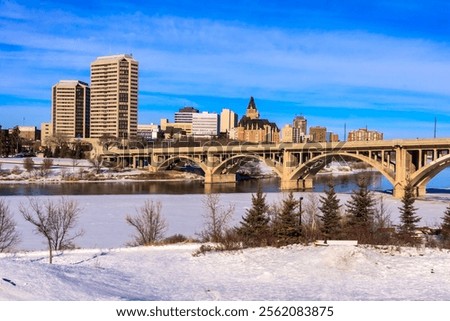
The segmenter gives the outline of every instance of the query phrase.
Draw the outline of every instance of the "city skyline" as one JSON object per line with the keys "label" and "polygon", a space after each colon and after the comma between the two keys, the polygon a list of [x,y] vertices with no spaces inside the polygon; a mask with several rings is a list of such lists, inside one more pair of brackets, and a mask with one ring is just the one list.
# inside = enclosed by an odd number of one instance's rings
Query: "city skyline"
{"label": "city skyline", "polygon": [[139,85],[139,123],[157,123],[185,106],[192,106],[200,110],[219,113],[225,107],[243,116],[249,96],[255,96],[261,116],[277,123],[280,128],[289,123],[299,114],[308,118],[308,126],[324,126],[343,137],[344,131],[367,127],[385,133],[385,139],[398,138],[433,137],[436,118],[438,137],[450,137],[449,92],[450,69],[449,20],[446,16],[450,5],[443,1],[378,1],[374,4],[351,1],[239,1],[228,3],[197,4],[193,1],[153,1],[143,4],[130,4],[124,1],[98,1],[78,7],[68,1],[49,1],[37,4],[31,1],[1,1],[0,6],[0,23],[2,30],[1,50],[3,78],[1,84],[0,124],[5,128],[17,125],[36,125],[51,120],[51,87],[62,79],[74,79],[89,82],[89,66],[98,56],[131,53],[140,62]]}

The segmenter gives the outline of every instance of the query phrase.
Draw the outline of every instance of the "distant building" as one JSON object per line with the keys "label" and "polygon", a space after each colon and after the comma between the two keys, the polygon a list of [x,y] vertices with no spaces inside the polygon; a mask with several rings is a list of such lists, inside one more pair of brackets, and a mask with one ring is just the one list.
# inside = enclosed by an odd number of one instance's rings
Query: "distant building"
{"label": "distant building", "polygon": [[286,143],[293,143],[293,128],[291,125],[287,124],[282,128],[281,133],[281,142]]}
{"label": "distant building", "polygon": [[310,127],[310,137],[312,142],[326,142],[327,140],[327,131],[326,127],[316,126],[314,127]]}
{"label": "distant building", "polygon": [[158,139],[160,132],[160,126],[159,126],[155,124],[138,124],[137,129],[137,136],[142,138],[147,141],[155,140]]}
{"label": "distant building", "polygon": [[231,130],[232,129],[238,126],[238,116],[236,113],[229,109],[222,109],[222,111],[220,115],[220,133],[226,133],[230,134]]}
{"label": "distant building", "polygon": [[215,113],[210,113],[205,112],[201,113],[194,113],[192,120],[192,135],[195,137],[211,137],[218,136],[219,132],[219,126],[220,124],[219,119],[219,115]]}
{"label": "distant building", "polygon": [[235,135],[238,140],[247,142],[256,143],[280,143],[280,131],[275,123],[270,122],[266,119],[260,119],[258,111],[253,97],[251,97],[246,110],[246,115],[241,118],[236,129]]}
{"label": "distant building", "polygon": [[104,135],[109,135],[121,138],[131,138],[136,137],[137,131],[138,116],[137,112],[138,106],[138,62],[130,55],[122,54],[116,55],[98,57],[95,61],[91,63],[91,121],[90,136],[93,138],[98,138]]}
{"label": "distant building", "polygon": [[52,133],[56,134],[57,133],[65,136],[68,138],[89,138],[90,132],[90,89],[87,83],[77,80],[61,80],[52,87],[52,110],[51,115]]}
{"label": "distant building", "polygon": [[170,132],[184,133],[184,135],[191,136],[192,134],[192,122],[190,123],[172,123],[167,119],[163,118],[160,122],[160,126],[161,130],[162,131],[170,136]]}
{"label": "distant building", "polygon": [[[41,139],[41,130],[37,129],[37,127],[35,126],[17,126],[17,127],[19,131],[19,137],[24,140],[32,141],[36,141]],[[13,129],[10,129],[10,133],[12,133]]]}
{"label": "distant building", "polygon": [[289,143],[302,143],[306,142],[307,138],[307,120],[302,116],[296,116],[293,121],[292,126],[290,125],[285,125],[285,126],[282,130],[282,142]]}
{"label": "distant building", "polygon": [[307,131],[307,121],[305,117],[303,116],[298,116],[294,118],[293,123],[292,139],[294,143],[302,143],[306,141]]}
{"label": "distant building", "polygon": [[199,113],[199,110],[194,108],[195,107],[185,107],[180,109],[179,110],[179,111],[175,113],[174,117],[175,123],[192,123],[193,117],[193,115]]}
{"label": "distant building", "polygon": [[339,138],[338,134],[336,134],[332,132],[327,132],[326,135],[326,142],[339,142]]}
{"label": "distant building", "polygon": [[51,123],[41,123],[41,145],[45,145],[48,138],[49,137],[53,135],[53,127]]}
{"label": "distant building", "polygon": [[383,133],[376,131],[370,131],[366,128],[361,128],[361,129],[350,131],[348,135],[348,141],[370,141],[383,140]]}

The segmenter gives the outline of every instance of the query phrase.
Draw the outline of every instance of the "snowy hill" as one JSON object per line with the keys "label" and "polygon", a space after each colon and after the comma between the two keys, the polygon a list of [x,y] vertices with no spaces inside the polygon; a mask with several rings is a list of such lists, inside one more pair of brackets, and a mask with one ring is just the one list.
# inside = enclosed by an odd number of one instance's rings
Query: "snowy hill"
{"label": "snowy hill", "polygon": [[232,252],[218,252],[197,256],[192,255],[200,245],[195,243],[169,246],[128,248],[109,250],[94,249],[67,251],[56,256],[53,265],[47,264],[47,252],[35,252],[0,255],[0,300],[161,300],[165,301],[196,300],[373,300],[450,300],[450,251],[426,249],[404,248],[400,249],[392,248],[379,249],[349,246],[316,247],[312,246],[294,246],[278,249],[272,248],[254,249]]}

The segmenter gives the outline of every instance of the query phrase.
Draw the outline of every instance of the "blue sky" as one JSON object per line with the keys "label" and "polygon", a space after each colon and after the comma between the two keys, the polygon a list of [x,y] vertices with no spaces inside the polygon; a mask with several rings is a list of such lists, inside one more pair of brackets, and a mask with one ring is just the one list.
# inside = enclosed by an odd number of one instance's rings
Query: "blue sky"
{"label": "blue sky", "polygon": [[282,1],[193,1],[172,0],[76,2],[72,1],[0,1],[0,125],[7,127],[18,125],[37,125],[50,120],[51,86],[63,79],[77,79],[89,82],[89,64],[99,56],[131,52],[140,65],[139,123],[158,123],[161,117],[172,119],[174,112],[186,105],[193,105],[202,111],[219,112],[223,108],[231,108],[241,116],[244,112],[250,96],[254,96],[261,116],[277,123],[280,128],[291,121],[295,115],[304,115],[308,120],[308,126],[322,125],[343,136],[345,123],[347,131],[363,127],[383,131],[386,138],[432,137],[436,117],[438,137],[450,137],[450,3],[446,1],[350,1],[340,0]]}

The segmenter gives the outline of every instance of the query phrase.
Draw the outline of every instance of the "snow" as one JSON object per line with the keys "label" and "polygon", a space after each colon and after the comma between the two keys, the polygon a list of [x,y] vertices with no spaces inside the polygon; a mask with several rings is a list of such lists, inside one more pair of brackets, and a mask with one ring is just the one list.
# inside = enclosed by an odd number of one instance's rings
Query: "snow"
{"label": "snow", "polygon": [[450,300],[450,255],[448,251],[408,248],[390,248],[378,249],[352,246],[320,247],[295,245],[279,249],[273,248],[249,249],[233,252],[213,252],[198,256],[192,256],[199,244],[177,245],[133,248],[76,250],[64,252],[56,256],[53,265],[48,265],[46,252],[4,254],[0,256],[1,277],[11,280],[16,286],[4,281],[0,282],[0,300],[154,300],[173,301],[196,300],[200,301],[219,300],[280,300],[284,301],[337,300]]}
{"label": "snow", "polygon": [[[203,230],[205,210],[203,206],[204,194],[188,194],[178,195],[160,194],[148,195],[140,194],[138,195],[89,195],[67,196],[67,198],[76,200],[81,208],[81,212],[78,227],[84,230],[84,235],[75,241],[77,246],[84,248],[115,248],[125,246],[132,238],[134,230],[126,224],[125,218],[127,214],[135,215],[137,210],[144,205],[145,200],[159,201],[162,205],[162,214],[168,222],[168,229],[166,235],[182,234],[188,237],[194,238]],[[28,196],[9,196],[4,197],[14,215],[17,226],[22,235],[22,241],[19,245],[19,250],[42,250],[47,248],[41,236],[33,233],[33,226],[24,220],[18,211],[19,204],[28,205]],[[423,218],[419,223],[420,226],[438,227],[441,223],[441,218],[450,199],[450,194],[435,194],[423,200],[417,200],[415,205],[418,209],[417,214]],[[220,199],[222,205],[235,204],[235,210],[231,225],[237,225],[251,204],[251,193],[230,193],[221,195]],[[394,224],[399,223],[399,211],[400,201],[387,194],[376,193],[376,197],[383,197]],[[280,202],[284,198],[284,193],[266,193],[266,199],[268,203]],[[51,200],[56,202],[61,196],[34,196],[43,201]],[[311,193],[294,193],[297,198],[301,195],[305,206]],[[350,194],[338,194],[342,205],[349,199]]]}

